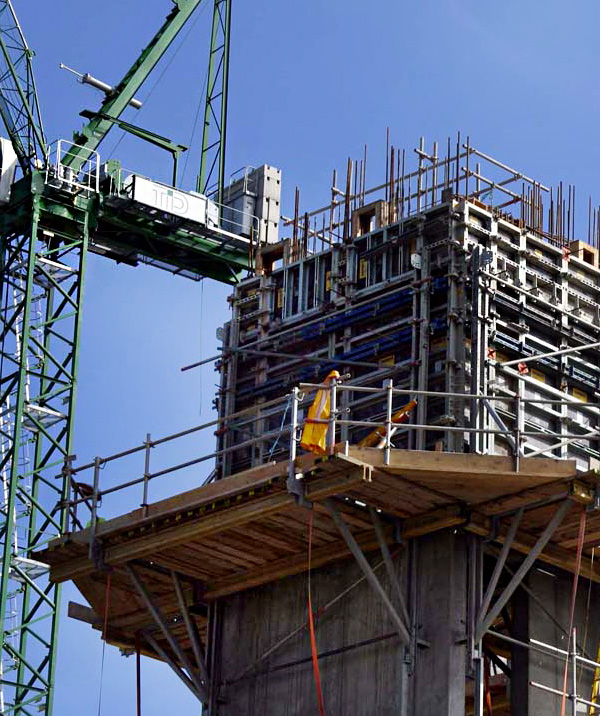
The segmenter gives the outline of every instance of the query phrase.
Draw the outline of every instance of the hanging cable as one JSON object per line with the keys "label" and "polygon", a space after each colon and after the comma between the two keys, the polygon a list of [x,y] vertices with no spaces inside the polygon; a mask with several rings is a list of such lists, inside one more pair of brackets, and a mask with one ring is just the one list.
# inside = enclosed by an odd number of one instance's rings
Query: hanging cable
{"label": "hanging cable", "polygon": [[136,666],[136,694],[137,716],[141,716],[142,713],[141,708],[141,642],[139,632],[136,632],[135,637]]}
{"label": "hanging cable", "polygon": [[[138,111],[138,115],[144,111],[146,104],[170,67],[179,52],[201,17],[208,5],[206,3],[197,14],[189,29],[171,55],[162,71],[143,100],[143,107]],[[113,156],[127,134],[127,131],[123,130],[120,137],[113,147],[108,156],[109,160]]]}
{"label": "hanging cable", "polygon": [[309,622],[311,645],[311,651],[317,699],[320,716],[326,716],[325,712],[320,672],[318,662],[318,656],[315,633],[314,622],[311,598],[311,567],[312,545],[313,511],[310,511],[308,541],[308,600]]}
{"label": "hanging cable", "polygon": [[493,716],[493,711],[491,694],[490,685],[490,663],[487,655],[484,655],[484,679],[485,701],[487,713],[487,716]]}
{"label": "hanging cable", "polygon": [[[582,641],[582,650],[584,655],[588,654],[587,644],[590,610],[591,603],[592,585],[593,583],[591,579],[588,582],[588,591],[586,603],[586,608],[584,630]],[[593,546],[590,561],[590,569],[593,570],[594,564],[595,548]],[[580,686],[583,673],[583,669],[580,668],[578,682],[578,689]]]}
{"label": "hanging cable", "polygon": [[[268,459],[270,461],[277,446],[283,431],[287,414],[293,399],[293,396],[289,396],[285,406],[284,412],[283,414],[279,433],[270,451]],[[295,434],[291,439],[295,439]]]}
{"label": "hanging cable", "polygon": [[[204,278],[202,278],[200,282],[200,319],[199,323],[200,329],[200,356],[203,352],[203,337],[202,333],[204,324],[203,318],[204,308]],[[199,416],[202,416],[203,396],[203,379],[202,370],[200,370],[199,381]]]}
{"label": "hanging cable", "polygon": [[109,611],[110,603],[111,575],[108,572],[106,581],[105,598],[105,604],[103,628],[103,634],[102,636],[103,640],[101,664],[99,693],[97,714],[100,716],[101,712],[102,698],[103,681],[105,658],[106,643]]}
{"label": "hanging cable", "polygon": [[198,127],[200,114],[202,108],[203,98],[204,100],[208,81],[208,68],[207,70],[204,79],[201,91],[200,92],[193,124],[188,145],[189,149],[185,156],[184,164],[181,179],[181,183],[183,187],[188,165],[189,159]]}
{"label": "hanging cable", "polygon": [[[587,512],[583,508],[580,517],[579,530],[577,548],[576,566],[574,574],[571,597],[569,626],[567,652],[570,652],[575,609],[579,575],[581,567],[582,555],[585,532]],[[566,705],[568,678],[568,674],[569,658],[565,663],[563,678],[563,687],[561,705],[561,716],[565,716],[566,710]],[[576,651],[577,645],[573,643],[572,648]],[[575,700],[575,692],[571,697]],[[576,675],[574,673],[574,684]]]}

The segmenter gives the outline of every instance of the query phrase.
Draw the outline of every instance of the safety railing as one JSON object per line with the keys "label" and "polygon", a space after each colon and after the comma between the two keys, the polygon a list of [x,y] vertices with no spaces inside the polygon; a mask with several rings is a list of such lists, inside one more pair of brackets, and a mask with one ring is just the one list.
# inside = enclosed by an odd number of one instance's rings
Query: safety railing
{"label": "safety railing", "polygon": [[[150,183],[152,187],[164,187],[164,198],[156,196],[156,190],[151,190],[148,200],[154,209],[182,218],[194,221],[214,230],[247,240],[255,249],[259,235],[259,219],[254,215],[223,203],[217,202],[208,195],[203,195],[196,192],[187,192],[155,180],[142,174],[120,166],[114,166],[108,168],[103,178],[103,188],[106,180],[106,191],[109,196],[120,198],[135,199],[133,194],[135,177]],[[180,196],[182,197],[180,201],[185,202],[187,197],[190,202],[204,201],[203,219],[195,218],[194,214],[184,214],[179,206],[174,206],[175,200]]]}
{"label": "safety railing", "polygon": [[[529,451],[526,456],[530,457],[555,450],[575,440],[589,441],[600,437],[600,432],[596,429],[575,433],[566,432],[554,433],[544,430],[529,430],[525,428],[526,409],[532,405],[569,406],[577,405],[577,401],[570,400],[535,398],[524,398],[518,395],[478,395],[466,393],[435,391],[424,391],[395,388],[391,379],[386,381],[383,389],[345,384],[335,379],[327,383],[302,383],[294,393],[295,400],[302,400],[304,390],[319,390],[328,392],[330,410],[327,419],[314,419],[310,422],[327,426],[327,446],[330,454],[338,442],[338,431],[343,426],[358,428],[380,428],[385,431],[383,435],[386,465],[388,464],[395,429],[432,432],[495,435],[503,437],[510,446],[518,468],[519,458],[525,456],[524,448],[527,438],[556,438],[556,442],[541,449]],[[406,398],[447,398],[469,402],[472,414],[478,411],[478,405],[483,407],[496,427],[474,427],[468,424],[462,425],[404,423],[400,426],[392,420],[395,396]],[[338,409],[339,395],[345,391],[376,396],[385,396],[385,422],[376,422],[343,418],[343,412]],[[493,404],[514,405],[514,427],[507,427]],[[293,432],[298,430],[299,425],[292,425]]]}
{"label": "safety railing", "polygon": [[[49,146],[49,154],[45,177],[46,183],[69,191],[73,193],[83,193],[87,195],[99,192],[100,176],[100,158],[98,152],[82,148],[67,140],[62,139],[56,141]],[[76,156],[73,151],[76,147],[78,154],[83,152],[85,159],[77,172],[69,166],[69,157]]]}
{"label": "safety railing", "polygon": [[[67,503],[69,515],[69,530],[76,531],[88,527],[95,533],[98,521],[140,507],[146,512],[151,499],[155,500],[206,484],[215,479],[219,464],[236,453],[253,448],[259,443],[266,447],[263,457],[267,462],[288,452],[288,442],[291,429],[290,415],[291,397],[286,395],[281,397],[235,413],[224,419],[217,418],[179,432],[155,439],[149,433],[143,442],[129,449],[104,457],[100,456],[82,465],[75,465],[73,456],[66,459],[63,468],[69,487]],[[203,438],[214,439],[214,435],[223,436],[224,446],[219,449],[198,451],[198,444]],[[209,464],[208,477],[198,480],[197,467]],[[160,478],[164,478],[157,489],[151,490]],[[186,459],[172,460],[175,452],[178,458],[185,454]],[[235,441],[228,441],[227,435],[234,435]],[[125,470],[128,476],[125,480],[120,477]],[[264,427],[270,420],[272,428]],[[173,477],[180,478],[175,485]]]}
{"label": "safety railing", "polygon": [[[164,478],[159,489],[153,489],[152,499],[157,500],[212,481],[220,470],[225,476],[259,464],[279,460],[288,460],[289,487],[294,488],[295,462],[302,439],[302,429],[309,423],[322,427],[322,452],[332,454],[342,440],[342,432],[351,439],[377,430],[379,447],[384,451],[384,460],[388,465],[396,439],[412,431],[437,432],[444,434],[484,434],[501,436],[511,448],[517,471],[520,458],[545,452],[539,450],[526,452],[528,437],[543,437],[552,443],[544,450],[550,452],[568,441],[598,441],[600,433],[597,429],[586,429],[579,433],[550,434],[546,431],[526,429],[524,412],[534,404],[571,405],[573,401],[447,392],[419,391],[396,388],[390,379],[380,388],[355,385],[335,380],[325,383],[303,383],[284,396],[218,419],[157,439],[149,436],[139,445],[107,457],[98,457],[83,465],[74,465],[74,458],[67,458],[63,469],[70,486],[68,501],[70,529],[74,531],[89,526],[94,534],[99,519],[115,516],[135,507],[148,511],[151,487],[160,478]],[[466,407],[482,405],[495,427],[474,427],[470,425],[420,424],[415,418],[401,424],[394,422],[395,411],[406,402],[432,398],[455,399],[461,402],[455,419],[469,422]],[[372,397],[385,418],[358,420],[348,416],[349,408],[340,408],[340,395],[345,392]],[[198,452],[198,436],[212,430],[222,440],[219,449]],[[307,408],[319,399],[319,391],[329,399],[326,414],[307,419]],[[512,403],[514,410],[509,426],[505,424],[493,403],[501,403],[504,409]],[[169,455],[159,458],[157,448],[170,446],[176,450],[178,462]],[[105,472],[106,468],[115,465],[127,470],[127,479],[120,479],[113,471]],[[197,468],[205,463],[210,463],[209,477],[198,480]],[[188,457],[181,442],[186,438],[193,440]],[[123,468],[126,459],[135,461]],[[176,483],[172,480],[175,476],[183,478]]]}
{"label": "safety railing", "polygon": [[588,700],[579,694],[579,673],[582,669],[593,672],[595,680],[596,673],[600,672],[600,663],[586,657],[577,649],[577,628],[572,628],[568,651],[535,639],[529,639],[527,643],[493,630],[489,632],[496,638],[552,658],[564,664],[564,675],[566,679],[561,690],[533,680],[529,682],[531,686],[545,692],[553,694],[558,698],[570,703],[570,711],[573,716],[582,713],[588,713],[588,708],[581,711],[577,708],[579,703],[590,708],[589,713],[593,715],[600,706],[599,702]]}

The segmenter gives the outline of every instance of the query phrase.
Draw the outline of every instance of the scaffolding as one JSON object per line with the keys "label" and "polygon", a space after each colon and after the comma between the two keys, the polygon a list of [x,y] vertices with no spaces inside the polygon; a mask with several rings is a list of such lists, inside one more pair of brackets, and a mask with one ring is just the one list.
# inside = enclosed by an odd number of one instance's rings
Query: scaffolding
{"label": "scaffolding", "polygon": [[[71,615],[102,629],[106,641],[164,660],[213,715],[280,713],[291,702],[299,712],[314,699],[304,599],[309,542],[323,684],[331,713],[424,714],[522,716],[532,713],[560,714],[560,697],[573,707],[592,703],[600,623],[590,607],[599,595],[600,573],[592,550],[600,537],[599,424],[600,269],[598,263],[598,216],[589,206],[587,242],[578,241],[574,188],[553,190],[458,139],[443,156],[419,143],[416,169],[408,169],[406,153],[389,146],[385,183],[366,188],[366,158],[349,166],[343,190],[334,175],[330,204],[303,215],[298,194],[287,240],[260,246],[252,258],[253,274],[235,286],[220,354],[201,363],[214,362],[221,375],[216,419],[168,437],[146,439],[131,449],[78,466],[69,456],[64,465],[70,531],[35,557],[50,564],[53,581],[74,580],[91,606],[71,605]],[[317,390],[329,390],[330,415],[319,420],[327,430],[326,455],[304,454],[298,444],[308,409]],[[176,465],[162,463],[158,448],[191,440]],[[407,422],[395,426],[392,415],[411,399],[417,402]],[[197,451],[201,432],[215,431],[216,450]],[[382,449],[359,447],[362,438],[380,429]],[[588,590],[587,608],[574,584],[575,578]],[[109,588],[115,596],[102,624]],[[333,369],[341,378],[323,383]],[[564,662],[571,666],[564,688]]]}

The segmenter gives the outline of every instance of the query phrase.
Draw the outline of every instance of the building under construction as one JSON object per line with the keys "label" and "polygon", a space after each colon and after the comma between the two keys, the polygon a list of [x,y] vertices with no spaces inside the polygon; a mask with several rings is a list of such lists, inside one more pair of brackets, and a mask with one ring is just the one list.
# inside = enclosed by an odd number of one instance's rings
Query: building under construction
{"label": "building under construction", "polygon": [[[596,213],[591,211],[585,242],[575,218],[575,190],[552,190],[457,138],[442,150],[422,144],[411,154],[389,147],[385,180],[375,188],[366,187],[366,158],[350,164],[345,178],[334,176],[330,203],[316,211],[302,213],[298,195],[293,218],[279,216],[281,174],[270,166],[249,172],[230,185],[223,203],[260,224],[259,240],[250,242],[252,270],[231,295],[232,318],[220,334],[218,420],[82,466],[67,460],[69,529],[35,558],[50,565],[53,582],[73,580],[90,605],[70,605],[70,615],[92,624],[111,645],[165,661],[213,716],[391,714],[421,716],[592,714],[598,691],[600,624],[596,608],[600,575],[594,549],[600,536],[599,415],[600,278]],[[151,451],[162,444],[195,436],[200,429],[215,430],[216,451],[152,472]],[[153,479],[190,469],[199,487],[152,504],[147,498]],[[111,483],[110,464],[138,454],[140,467],[124,485]],[[324,443],[307,450],[306,426],[319,428]],[[111,495],[131,495],[115,511],[105,511]],[[308,416],[320,397],[322,411]]]}

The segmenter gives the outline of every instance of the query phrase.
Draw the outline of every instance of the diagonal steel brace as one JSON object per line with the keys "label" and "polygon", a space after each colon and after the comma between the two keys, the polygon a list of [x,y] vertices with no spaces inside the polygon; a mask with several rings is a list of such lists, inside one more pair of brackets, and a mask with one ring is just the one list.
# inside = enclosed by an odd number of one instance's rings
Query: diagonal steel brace
{"label": "diagonal steel brace", "polygon": [[126,567],[130,577],[140,596],[146,607],[152,616],[156,624],[160,629],[169,645],[187,672],[203,702],[207,702],[207,695],[205,687],[198,674],[194,669],[189,659],[178,642],[169,630],[167,623],[161,611],[155,603],[134,568],[131,564],[127,564]]}
{"label": "diagonal steel brace", "polygon": [[389,548],[385,539],[382,522],[376,510],[370,506],[369,510],[383,558],[393,591],[400,606],[405,623],[410,626],[410,619],[404,596],[393,563]]}
{"label": "diagonal steel brace", "polygon": [[407,628],[403,620],[393,605],[355,539],[331,498],[324,499],[324,504],[334,522],[366,577],[368,582],[380,598],[387,610],[396,628],[401,639],[406,646],[410,641],[410,636]]}
{"label": "diagonal steel brace", "polygon": [[179,575],[171,570],[171,575],[180,610],[185,623],[188,635],[196,661],[201,681],[205,684],[205,688],[210,692],[210,682],[206,665],[204,652],[200,640],[196,626],[190,614],[184,595]]}
{"label": "diagonal steel brace", "polygon": [[496,602],[490,609],[486,616],[482,618],[477,626],[475,637],[476,644],[480,641],[506,605],[538,557],[545,547],[572,505],[571,501],[565,500],[559,507],[553,516],[550,522],[516,572],[513,577]]}

